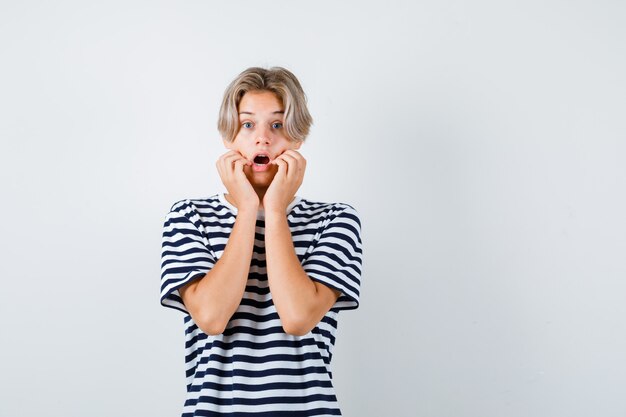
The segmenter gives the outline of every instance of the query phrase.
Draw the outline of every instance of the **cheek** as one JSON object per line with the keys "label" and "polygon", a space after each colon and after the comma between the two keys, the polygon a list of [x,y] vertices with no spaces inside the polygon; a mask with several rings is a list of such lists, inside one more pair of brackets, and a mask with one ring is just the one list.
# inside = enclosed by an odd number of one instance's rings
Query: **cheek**
{"label": "cheek", "polygon": [[278,151],[277,155],[280,155],[284,153],[285,151],[290,150],[297,150],[297,147],[294,146],[290,144],[288,144],[284,146]]}
{"label": "cheek", "polygon": [[242,146],[241,145],[247,141],[250,135],[250,132],[246,130],[240,129],[238,133],[235,136],[231,144],[234,148],[238,148]]}
{"label": "cheek", "polygon": [[237,136],[228,146],[227,145],[228,149],[233,150],[242,154],[246,154],[245,150],[246,150],[245,142],[245,138],[243,138],[239,136]]}
{"label": "cheek", "polygon": [[246,137],[250,135],[251,131],[250,129],[240,129],[236,135],[235,137]]}
{"label": "cheek", "polygon": [[299,150],[302,144],[302,142],[296,142],[289,140],[285,147],[285,150]]}

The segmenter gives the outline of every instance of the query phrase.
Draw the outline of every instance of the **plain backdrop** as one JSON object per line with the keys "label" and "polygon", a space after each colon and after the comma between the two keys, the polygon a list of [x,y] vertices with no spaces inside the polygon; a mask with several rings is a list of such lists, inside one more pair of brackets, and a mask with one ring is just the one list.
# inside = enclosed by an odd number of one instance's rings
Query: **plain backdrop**
{"label": "plain backdrop", "polygon": [[341,313],[332,370],[344,416],[495,417],[626,416],[626,217],[626,104],[625,3],[617,0],[573,1],[265,1],[61,1],[2,1],[0,8],[1,261],[0,266],[0,417],[178,416],[184,400],[183,315],[159,305],[160,251],[163,220],[172,203],[183,198],[202,198],[223,190],[214,162],[225,151],[215,125],[225,86],[248,66],[285,66],[298,76],[308,96],[314,127],[301,150],[309,165],[299,194],[315,200],[349,202],[361,213],[365,256],[360,309]]}

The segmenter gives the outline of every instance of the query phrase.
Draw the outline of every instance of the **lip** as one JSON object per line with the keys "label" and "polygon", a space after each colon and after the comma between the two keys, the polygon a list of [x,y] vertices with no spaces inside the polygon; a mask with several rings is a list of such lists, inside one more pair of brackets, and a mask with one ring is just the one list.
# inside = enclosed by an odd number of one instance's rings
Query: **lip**
{"label": "lip", "polygon": [[[255,153],[250,160],[252,161],[252,165],[251,167],[254,172],[264,172],[268,170],[269,170],[273,160],[272,156],[269,152],[265,152],[262,151]],[[270,160],[267,165],[257,165],[254,163],[254,159],[259,155],[263,155],[267,156]]]}

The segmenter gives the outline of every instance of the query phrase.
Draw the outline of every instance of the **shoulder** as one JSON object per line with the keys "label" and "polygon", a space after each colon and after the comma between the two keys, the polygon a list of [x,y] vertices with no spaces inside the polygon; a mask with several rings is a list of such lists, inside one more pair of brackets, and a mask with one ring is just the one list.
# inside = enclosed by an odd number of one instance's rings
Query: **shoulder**
{"label": "shoulder", "polygon": [[169,211],[166,215],[166,224],[171,222],[176,223],[183,223],[190,222],[194,224],[196,228],[202,230],[208,225],[216,225],[224,227],[231,225],[234,221],[234,216],[228,207],[226,207],[218,194],[203,198],[188,198],[175,201],[171,206]]}
{"label": "shoulder", "polygon": [[201,217],[205,214],[223,211],[226,209],[217,194],[202,198],[188,198],[175,201],[170,207],[169,214],[184,216],[189,218],[197,216]]}
{"label": "shoulder", "polygon": [[324,252],[341,253],[348,257],[354,257],[361,253],[361,223],[359,213],[353,205],[345,202],[322,202],[303,199],[297,207],[296,215],[300,216],[293,219],[294,226],[301,226],[302,234],[308,233],[313,235],[313,246]]}
{"label": "shoulder", "polygon": [[360,216],[356,208],[351,204],[343,202],[323,202],[302,198],[299,203],[294,209],[292,213],[295,217],[312,221],[332,221],[338,219],[349,219],[360,225]]}

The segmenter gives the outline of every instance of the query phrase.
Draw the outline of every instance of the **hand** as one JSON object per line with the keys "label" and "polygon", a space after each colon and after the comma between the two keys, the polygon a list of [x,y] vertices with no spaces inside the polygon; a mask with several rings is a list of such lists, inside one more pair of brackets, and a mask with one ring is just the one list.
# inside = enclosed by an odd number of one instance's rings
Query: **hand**
{"label": "hand", "polygon": [[244,172],[244,166],[251,166],[253,162],[247,160],[237,151],[231,150],[220,157],[216,163],[217,169],[222,181],[226,188],[230,198],[239,211],[243,208],[249,208],[257,211],[259,204],[259,198],[257,194]]}
{"label": "hand", "polygon": [[288,206],[295,196],[296,192],[302,183],[306,166],[306,161],[300,153],[294,150],[287,150],[277,157],[272,163],[278,165],[278,170],[266,192],[263,199],[263,204],[265,212],[274,211],[285,214]]}

